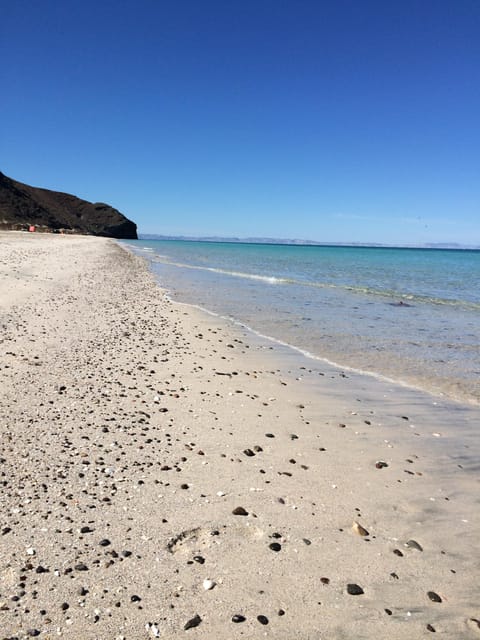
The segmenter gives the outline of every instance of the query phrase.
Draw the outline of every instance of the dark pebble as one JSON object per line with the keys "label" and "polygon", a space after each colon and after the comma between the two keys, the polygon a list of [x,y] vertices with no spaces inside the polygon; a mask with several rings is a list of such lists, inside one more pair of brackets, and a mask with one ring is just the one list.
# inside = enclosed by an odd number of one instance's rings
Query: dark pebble
{"label": "dark pebble", "polygon": [[181,485],[181,489],[185,490],[189,489],[189,485],[185,483]]}
{"label": "dark pebble", "polygon": [[409,548],[411,548],[421,552],[423,551],[423,548],[417,541],[413,540],[409,540],[404,544]]}
{"label": "dark pebble", "polygon": [[388,464],[386,462],[382,461],[377,461],[375,465],[377,469],[382,469],[388,467]]}
{"label": "dark pebble", "polygon": [[364,594],[364,593],[363,589],[358,585],[352,583],[347,585],[347,592],[351,595],[360,595]]}
{"label": "dark pebble", "polygon": [[66,602],[64,602],[63,604],[62,602],[61,608],[64,612],[65,611],[69,609],[69,604]]}
{"label": "dark pebble", "polygon": [[131,556],[132,554],[132,552],[128,550],[123,550],[121,553],[122,556],[126,558]]}
{"label": "dark pebble", "polygon": [[404,557],[402,556],[404,555],[402,551],[398,549],[394,549],[393,552],[396,555],[400,557]]}
{"label": "dark pebble", "polygon": [[258,615],[257,618],[258,621],[263,625],[267,625],[269,622],[268,618],[266,616],[262,615]]}
{"label": "dark pebble", "polygon": [[88,590],[86,587],[81,587],[78,591],[79,595],[83,596],[87,595],[89,591]]}
{"label": "dark pebble", "polygon": [[197,627],[202,621],[201,617],[197,614],[184,625],[184,630],[187,630],[191,628]]}
{"label": "dark pebble", "polygon": [[432,602],[441,603],[442,601],[441,597],[436,593],[432,591],[427,592],[427,594],[428,597]]}
{"label": "dark pebble", "polygon": [[255,456],[255,453],[250,449],[245,449],[243,452],[246,456],[251,457]]}
{"label": "dark pebble", "polygon": [[272,551],[279,552],[281,549],[282,548],[280,544],[278,543],[271,543],[269,546],[269,547]]}
{"label": "dark pebble", "polygon": [[385,613],[390,616],[392,615],[392,611],[390,609],[386,608],[385,610],[384,608]]}
{"label": "dark pebble", "polygon": [[237,614],[232,617],[232,622],[237,623],[241,623],[245,621],[246,619],[243,615]]}
{"label": "dark pebble", "polygon": [[311,542],[312,541],[306,538],[303,538],[303,542],[308,546],[312,544]]}
{"label": "dark pebble", "polygon": [[265,436],[269,438],[274,438],[275,436],[274,434],[270,433],[266,433]]}
{"label": "dark pebble", "polygon": [[35,572],[39,574],[43,573],[47,573],[49,570],[44,567],[40,565],[36,568]]}
{"label": "dark pebble", "polygon": [[248,516],[248,512],[242,507],[237,507],[232,511],[233,515]]}
{"label": "dark pebble", "polygon": [[82,528],[81,526],[80,533],[82,533],[83,534],[93,532],[93,528],[92,530],[89,526],[83,526]]}
{"label": "dark pebble", "polygon": [[2,535],[5,535],[9,533],[12,529],[9,527],[4,527],[2,530]]}
{"label": "dark pebble", "polygon": [[40,631],[36,629],[31,629],[27,631],[27,635],[31,637],[36,637],[40,635]]}
{"label": "dark pebble", "polygon": [[283,609],[279,609],[278,614],[280,616],[281,616],[285,615],[285,611]]}
{"label": "dark pebble", "polygon": [[78,571],[88,571],[88,567],[84,563],[80,563],[76,565],[75,566],[74,568]]}
{"label": "dark pebble", "polygon": [[141,598],[137,595],[132,595],[130,599],[131,599],[131,602],[137,602],[141,601]]}
{"label": "dark pebble", "polygon": [[203,565],[205,563],[205,559],[201,556],[197,556],[199,555],[193,557],[193,560],[198,563]]}
{"label": "dark pebble", "polygon": [[435,628],[430,624],[427,624],[426,628],[431,632],[436,632]]}
{"label": "dark pebble", "polygon": [[328,585],[330,583],[330,579],[326,577],[322,577],[320,580],[323,584]]}
{"label": "dark pebble", "polygon": [[111,544],[110,540],[106,539],[102,539],[99,543],[99,545],[105,547],[105,546],[109,546]]}

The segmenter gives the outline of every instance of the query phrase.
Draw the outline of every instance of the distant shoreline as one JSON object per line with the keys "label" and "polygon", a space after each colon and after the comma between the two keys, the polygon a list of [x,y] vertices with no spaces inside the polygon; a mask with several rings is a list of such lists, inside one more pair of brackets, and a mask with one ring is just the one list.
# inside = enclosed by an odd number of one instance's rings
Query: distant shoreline
{"label": "distant shoreline", "polygon": [[395,245],[391,244],[373,243],[324,242],[292,239],[258,238],[214,237],[209,236],[203,237],[177,236],[154,234],[145,234],[139,233],[138,240],[150,241],[151,240],[174,241],[246,244],[302,246],[308,246],[358,248],[385,249],[385,248],[400,249],[416,249],[464,251],[480,251],[480,245],[463,245],[451,243],[439,243],[415,244],[409,245],[403,244]]}

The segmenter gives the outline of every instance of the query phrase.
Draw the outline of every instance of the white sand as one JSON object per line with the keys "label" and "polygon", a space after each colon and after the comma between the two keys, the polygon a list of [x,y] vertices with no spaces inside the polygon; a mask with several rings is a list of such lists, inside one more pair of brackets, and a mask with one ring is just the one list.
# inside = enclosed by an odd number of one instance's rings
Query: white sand
{"label": "white sand", "polygon": [[[480,639],[480,608],[479,411],[307,360],[192,307],[171,303],[164,297],[141,260],[107,239],[13,233],[0,233],[1,398],[0,503],[0,638],[27,637],[111,640],[160,637],[313,639],[372,638],[408,639],[430,637]],[[370,533],[364,538],[351,528],[355,520]],[[360,585],[364,594],[349,595],[347,584]],[[205,578],[216,583],[212,590],[203,589]],[[241,506],[249,515],[233,515],[232,510]],[[198,627],[183,629],[197,615]],[[434,592],[442,602],[432,602],[427,592]],[[414,539],[424,551],[405,545]],[[246,617],[244,622],[232,622],[234,614]]]}

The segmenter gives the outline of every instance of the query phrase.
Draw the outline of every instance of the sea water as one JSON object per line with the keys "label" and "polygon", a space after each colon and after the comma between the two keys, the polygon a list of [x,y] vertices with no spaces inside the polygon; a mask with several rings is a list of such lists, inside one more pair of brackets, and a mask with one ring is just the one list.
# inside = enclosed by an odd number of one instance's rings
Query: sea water
{"label": "sea water", "polygon": [[478,404],[480,400],[480,251],[369,247],[325,246],[161,240],[140,240],[127,243],[133,250],[148,258],[161,286],[167,289],[173,300],[196,305],[245,325],[259,333],[299,349],[309,357],[327,360],[343,368],[348,368],[387,378],[457,400]]}

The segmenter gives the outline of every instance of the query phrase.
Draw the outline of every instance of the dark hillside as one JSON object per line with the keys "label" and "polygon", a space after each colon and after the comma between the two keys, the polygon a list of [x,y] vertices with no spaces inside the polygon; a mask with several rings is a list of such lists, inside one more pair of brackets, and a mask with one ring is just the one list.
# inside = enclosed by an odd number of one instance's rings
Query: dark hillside
{"label": "dark hillside", "polygon": [[137,239],[136,224],[125,217],[122,213],[106,204],[89,202],[68,194],[30,186],[11,179],[0,172],[0,229],[17,230],[27,229],[33,225],[40,231],[63,231],[74,233],[128,239]]}

